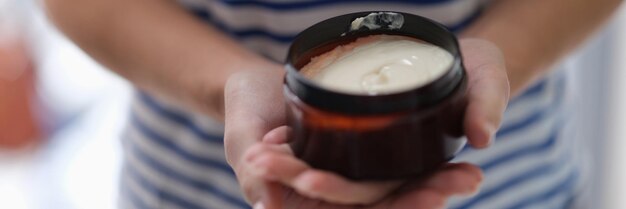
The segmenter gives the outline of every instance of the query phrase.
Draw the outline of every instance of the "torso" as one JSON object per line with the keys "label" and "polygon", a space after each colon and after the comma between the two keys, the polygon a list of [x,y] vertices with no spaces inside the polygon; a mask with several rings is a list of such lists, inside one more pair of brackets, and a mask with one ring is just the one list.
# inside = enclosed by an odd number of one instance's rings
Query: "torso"
{"label": "torso", "polygon": [[[492,149],[477,151],[467,147],[454,161],[468,161],[480,165],[485,172],[485,182],[477,196],[472,198],[456,198],[450,201],[450,208],[500,209],[505,208],[566,208],[574,196],[581,179],[580,168],[565,128],[571,112],[566,106],[568,80],[565,70],[558,70],[533,86],[522,95],[512,100],[505,114],[503,125]],[[235,178],[224,158],[221,125],[209,119],[187,111],[168,101],[164,101],[141,93],[133,109],[133,118],[125,146],[127,156],[123,181],[121,205],[139,208],[248,208],[242,198]],[[479,15],[483,0],[360,0],[335,1],[324,0],[182,0],[181,4],[210,25],[218,28],[256,52],[276,61],[283,61],[288,44],[298,32],[317,22],[333,16],[356,11],[385,10],[413,13],[431,18],[445,24],[455,31],[460,31]]]}

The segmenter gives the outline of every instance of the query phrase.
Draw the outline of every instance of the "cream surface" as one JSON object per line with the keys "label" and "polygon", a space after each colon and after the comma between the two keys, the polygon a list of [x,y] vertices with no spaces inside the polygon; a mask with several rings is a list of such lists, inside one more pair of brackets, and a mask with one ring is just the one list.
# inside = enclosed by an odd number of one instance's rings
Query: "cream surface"
{"label": "cream surface", "polygon": [[416,88],[426,84],[440,77],[449,69],[453,62],[453,57],[449,52],[437,46],[415,39],[403,36],[381,35],[376,35],[357,39],[353,42],[345,45],[339,46],[332,50],[319,56],[312,58],[311,62],[304,66],[301,73],[319,85],[340,92],[364,95],[372,95],[396,93]]}

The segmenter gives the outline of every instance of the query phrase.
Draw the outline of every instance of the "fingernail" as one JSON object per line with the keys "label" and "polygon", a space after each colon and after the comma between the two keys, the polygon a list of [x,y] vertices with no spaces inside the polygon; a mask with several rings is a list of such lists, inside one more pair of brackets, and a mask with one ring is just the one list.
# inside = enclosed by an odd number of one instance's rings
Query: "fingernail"
{"label": "fingernail", "polygon": [[490,147],[494,144],[495,140],[495,134],[491,134],[489,137],[486,147]]}
{"label": "fingernail", "polygon": [[471,187],[468,189],[469,190],[460,196],[467,197],[472,197],[476,195],[480,192],[480,185],[478,185],[476,186]]}
{"label": "fingernail", "polygon": [[261,202],[256,202],[258,203],[254,204],[253,209],[265,209],[265,207],[263,203]]}
{"label": "fingernail", "polygon": [[312,185],[310,181],[306,179],[303,179],[299,178],[301,179],[296,179],[293,184],[295,190],[301,194],[310,198],[318,198],[319,196],[319,194],[314,190]]}
{"label": "fingernail", "polygon": [[490,124],[486,124],[484,130],[487,137],[488,137],[487,142],[484,147],[489,147],[493,144],[495,140],[495,136],[497,129],[496,127]]}
{"label": "fingernail", "polygon": [[275,180],[279,179],[268,170],[270,169],[263,165],[263,163],[258,162],[254,161],[256,162],[252,162],[251,165],[252,169],[251,170],[252,174],[263,178],[267,180]]}

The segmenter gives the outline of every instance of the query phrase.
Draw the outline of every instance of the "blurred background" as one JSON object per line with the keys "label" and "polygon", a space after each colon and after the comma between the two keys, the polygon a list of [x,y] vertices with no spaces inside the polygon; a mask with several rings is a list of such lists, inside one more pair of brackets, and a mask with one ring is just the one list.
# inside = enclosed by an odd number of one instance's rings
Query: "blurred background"
{"label": "blurred background", "polygon": [[115,197],[121,157],[119,136],[123,129],[131,93],[130,86],[118,77],[103,69],[55,30],[45,17],[36,0],[0,0],[0,208],[15,209],[48,208],[60,209],[85,208],[115,208]]}
{"label": "blurred background", "polygon": [[[117,190],[117,179],[121,162],[120,136],[124,128],[128,106],[133,93],[128,83],[102,68],[56,31],[46,19],[36,0],[0,0],[0,208],[21,209],[44,208],[80,209],[85,208],[114,208]],[[626,207],[626,172],[626,124],[626,8],[621,8],[620,12],[600,33],[572,55],[569,64],[581,65],[576,77],[577,87],[576,92],[581,98],[579,106],[582,113],[578,136],[587,141],[595,156],[594,163],[595,178],[592,187],[594,208],[615,209]]]}

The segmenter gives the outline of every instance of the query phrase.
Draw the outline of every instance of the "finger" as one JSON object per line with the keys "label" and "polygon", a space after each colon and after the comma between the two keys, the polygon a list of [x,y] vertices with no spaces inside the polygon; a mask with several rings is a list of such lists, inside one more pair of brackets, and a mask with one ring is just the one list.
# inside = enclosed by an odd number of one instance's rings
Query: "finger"
{"label": "finger", "polygon": [[441,209],[445,208],[445,203],[446,199],[444,195],[434,190],[430,189],[420,189],[402,195],[394,199],[390,199],[380,204],[379,204],[374,208],[379,209],[386,209],[390,208],[397,209]]}
{"label": "finger", "polygon": [[438,171],[433,175],[427,178],[421,185],[422,186],[432,189],[444,195],[444,196],[461,195],[467,196],[475,194],[478,190],[483,178],[481,170],[477,167],[473,165],[465,163],[460,163],[458,164],[450,164],[444,167],[442,170]]}
{"label": "finger", "polygon": [[[285,189],[279,183],[270,181],[256,174],[256,167],[253,165],[251,160],[244,160],[240,165],[239,171],[237,174],[239,181],[247,201],[252,204],[254,209],[260,208],[261,209],[282,209],[283,198],[282,195]],[[274,148],[264,146],[254,146],[245,153],[244,159],[256,159],[254,157]],[[274,149],[273,152],[280,152],[280,149]]]}
{"label": "finger", "polygon": [[338,204],[350,205],[354,204],[367,205],[377,202],[382,199],[402,184],[402,181],[374,182],[355,182],[333,173],[317,170],[307,170],[307,171],[298,176],[293,182],[293,186],[298,192],[310,197]]}
{"label": "finger", "polygon": [[294,157],[293,155],[289,154],[277,146],[259,145],[251,148],[251,153],[246,158],[252,168],[252,172],[257,176],[261,177],[268,180],[277,181],[281,182],[287,185],[291,185],[293,180],[297,176],[304,172],[305,170],[310,169],[308,165]]}
{"label": "finger", "polygon": [[[301,162],[293,161],[285,161],[280,158],[293,158],[293,156],[283,151],[276,146],[272,146],[264,144],[259,144],[250,148],[246,156],[244,157],[247,169],[253,178],[267,180],[265,181],[279,182],[286,185],[290,185],[290,183],[294,178],[305,170],[309,169],[307,165]],[[256,194],[245,195],[248,196],[258,197],[256,204],[252,207],[257,208],[265,209],[269,207],[274,207],[280,205],[285,206],[288,208],[294,208],[292,204],[299,204],[299,202],[293,202],[294,198],[289,199],[293,201],[288,201],[287,205],[283,205],[283,199],[286,198],[279,194],[272,192],[278,190],[274,184],[266,190],[261,191],[263,195],[253,196]],[[293,192],[289,192],[287,193],[280,193],[283,194],[288,194]],[[296,199],[305,200],[302,198],[298,198]]]}
{"label": "finger", "polygon": [[[266,199],[263,194],[267,192],[267,188],[266,188],[264,180],[262,178],[254,176],[249,169],[244,169],[239,171],[237,174],[239,184],[244,195],[245,200],[249,203],[255,207],[260,207],[264,205],[263,200]],[[241,167],[247,167],[246,165]]]}
{"label": "finger", "polygon": [[371,182],[361,183],[353,182],[333,173],[316,170],[312,169],[302,161],[282,152],[269,150],[266,152],[258,155],[253,159],[252,163],[255,168],[255,174],[269,180],[278,181],[294,189],[299,193],[310,198],[324,200],[330,202],[341,204],[368,204],[379,200],[392,190],[399,186],[401,182]]}
{"label": "finger", "polygon": [[239,181],[247,201],[252,204],[254,209],[283,209],[283,199],[282,194],[284,194],[284,188],[279,184],[275,182],[268,181],[256,176],[249,170],[245,172],[247,173],[244,177],[239,179]]}
{"label": "finger", "polygon": [[267,143],[276,144],[280,144],[287,143],[289,139],[289,135],[290,135],[292,130],[290,127],[286,126],[281,126],[279,127],[274,129],[269,132],[264,136],[262,141]]}
{"label": "finger", "polygon": [[279,153],[288,155],[292,156],[293,155],[291,150],[287,144],[277,145],[260,143],[256,143],[258,144],[253,145],[248,149],[244,155],[243,159],[248,162],[251,162],[255,160],[260,156],[261,156],[267,153]]}
{"label": "finger", "polygon": [[286,188],[278,183],[277,182],[273,182],[265,181],[265,188],[266,188],[265,192],[262,196],[262,199],[260,203],[261,205],[259,206],[255,206],[258,207],[253,209],[283,209],[284,207],[284,195],[286,191]]}
{"label": "finger", "polygon": [[508,102],[509,94],[509,85],[504,61],[501,53],[497,47],[489,42],[476,39],[464,39],[461,43],[469,81],[468,98],[468,105],[464,122],[465,132],[469,140],[469,143],[478,148],[483,148],[489,146],[500,124],[502,116]]}

